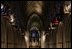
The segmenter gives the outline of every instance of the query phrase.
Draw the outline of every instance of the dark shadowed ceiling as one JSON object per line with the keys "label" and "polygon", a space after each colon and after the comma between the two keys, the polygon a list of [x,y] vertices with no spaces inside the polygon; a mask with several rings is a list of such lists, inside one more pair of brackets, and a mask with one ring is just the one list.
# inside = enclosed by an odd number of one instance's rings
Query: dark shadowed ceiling
{"label": "dark shadowed ceiling", "polygon": [[[29,16],[27,16],[30,11],[29,10],[27,14],[27,11],[26,13],[27,1],[6,1],[2,3],[8,4],[8,6],[12,9],[15,14],[16,21],[16,25],[17,25],[25,29],[26,29],[27,25],[27,22],[29,18]],[[61,1],[43,1],[43,10],[42,8],[43,12],[44,13],[40,14],[40,17],[43,22],[44,29],[45,28],[47,28],[50,22],[56,15],[57,14],[61,13],[60,12],[59,9],[60,11],[60,7],[62,3]],[[29,6],[30,8],[30,5]]]}

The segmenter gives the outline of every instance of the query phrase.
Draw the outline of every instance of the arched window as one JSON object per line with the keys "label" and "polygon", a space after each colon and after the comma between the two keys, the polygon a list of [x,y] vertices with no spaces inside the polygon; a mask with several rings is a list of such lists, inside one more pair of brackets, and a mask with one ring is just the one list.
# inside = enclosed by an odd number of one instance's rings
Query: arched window
{"label": "arched window", "polygon": [[31,30],[31,37],[34,38],[38,38],[39,36],[39,34],[37,30],[33,30],[32,32]]}

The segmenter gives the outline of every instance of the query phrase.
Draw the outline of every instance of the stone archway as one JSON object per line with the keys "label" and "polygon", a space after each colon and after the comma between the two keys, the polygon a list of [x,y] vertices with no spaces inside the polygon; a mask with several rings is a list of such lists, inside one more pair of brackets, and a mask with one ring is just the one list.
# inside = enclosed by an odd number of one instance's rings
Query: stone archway
{"label": "stone archway", "polygon": [[[40,43],[42,43],[40,42],[41,34],[43,34],[41,32],[43,30],[43,24],[42,24],[42,21],[41,21],[40,16],[34,13],[31,15],[28,21],[28,23],[27,23],[27,30],[29,35],[29,42],[30,44],[29,45],[30,47],[33,48],[31,47],[32,45],[35,45],[34,43],[32,44],[34,38],[31,37],[32,36],[31,33],[32,33],[32,31],[35,31],[39,36],[37,38],[36,37],[34,42],[38,42],[38,45],[36,45],[40,47]],[[38,33],[37,32],[38,32]],[[30,46],[31,45],[31,46]]]}

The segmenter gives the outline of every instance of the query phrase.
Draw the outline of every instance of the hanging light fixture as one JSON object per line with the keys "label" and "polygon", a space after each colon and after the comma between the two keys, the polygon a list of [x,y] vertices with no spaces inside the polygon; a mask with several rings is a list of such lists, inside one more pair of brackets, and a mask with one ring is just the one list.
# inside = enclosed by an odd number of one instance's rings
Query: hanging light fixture
{"label": "hanging light fixture", "polygon": [[3,15],[5,12],[5,8],[4,4],[1,3],[1,14]]}
{"label": "hanging light fixture", "polygon": [[1,15],[4,16],[8,16],[8,13],[7,12],[9,8],[8,9],[9,5],[8,7],[7,3],[1,3]]}
{"label": "hanging light fixture", "polygon": [[71,15],[71,1],[65,1],[64,4],[64,14],[68,14]]}
{"label": "hanging light fixture", "polygon": [[10,16],[9,21],[11,25],[15,25],[15,21],[14,14],[10,14]]}
{"label": "hanging light fixture", "polygon": [[10,22],[14,22],[14,15],[12,13],[10,16]]}
{"label": "hanging light fixture", "polygon": [[1,2],[1,9],[5,8],[4,7],[4,6]]}

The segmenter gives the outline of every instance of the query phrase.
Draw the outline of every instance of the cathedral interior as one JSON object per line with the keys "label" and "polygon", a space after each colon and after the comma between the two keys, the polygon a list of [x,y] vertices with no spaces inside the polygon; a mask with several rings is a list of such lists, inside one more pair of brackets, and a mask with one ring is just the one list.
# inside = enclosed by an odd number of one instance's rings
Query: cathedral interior
{"label": "cathedral interior", "polygon": [[1,48],[71,48],[71,1],[1,1]]}

